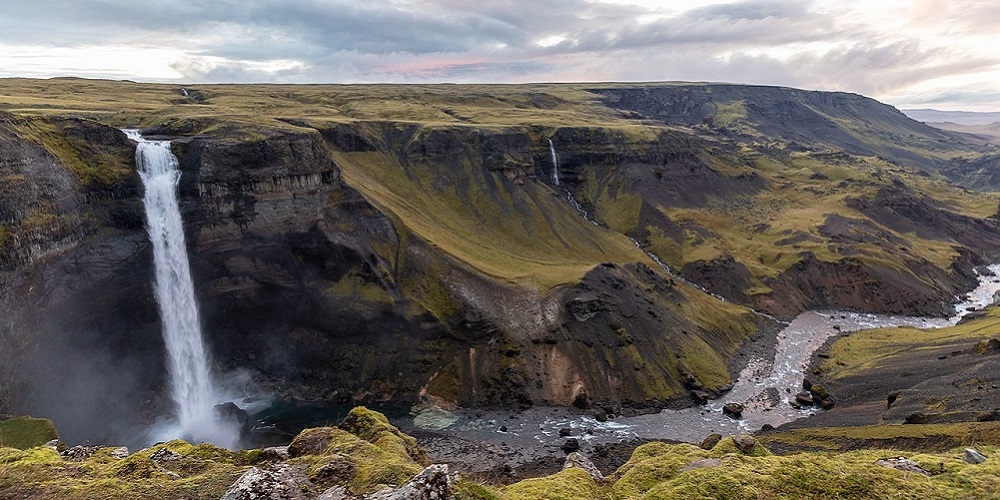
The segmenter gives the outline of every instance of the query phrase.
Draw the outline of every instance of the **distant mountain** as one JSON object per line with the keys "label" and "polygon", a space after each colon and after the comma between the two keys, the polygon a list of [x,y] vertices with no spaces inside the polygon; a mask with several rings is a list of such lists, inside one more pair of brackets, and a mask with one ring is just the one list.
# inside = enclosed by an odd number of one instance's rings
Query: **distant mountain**
{"label": "distant mountain", "polygon": [[965,140],[982,144],[996,144],[1000,139],[1000,122],[994,122],[989,124],[977,125],[966,125],[949,122],[925,122],[931,126],[943,130],[954,132],[958,132],[970,135]]}
{"label": "distant mountain", "polygon": [[914,120],[927,123],[933,122],[938,123],[948,122],[960,125],[976,126],[979,125],[989,125],[995,123],[1000,122],[1000,112],[979,112],[957,111],[942,111],[930,109],[911,109],[901,111]]}

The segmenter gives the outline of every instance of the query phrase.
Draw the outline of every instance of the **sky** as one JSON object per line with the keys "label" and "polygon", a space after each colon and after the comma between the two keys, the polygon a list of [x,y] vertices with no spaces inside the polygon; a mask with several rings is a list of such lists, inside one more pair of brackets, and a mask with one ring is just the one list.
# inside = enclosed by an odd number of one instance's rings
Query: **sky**
{"label": "sky", "polygon": [[637,81],[706,81],[772,85],[860,93],[902,108],[932,108],[945,110],[1000,111],[1000,2],[993,0],[748,0],[744,1],[606,0],[73,0],[60,1],[0,0],[0,77],[45,77],[69,76],[183,83],[495,83]]}

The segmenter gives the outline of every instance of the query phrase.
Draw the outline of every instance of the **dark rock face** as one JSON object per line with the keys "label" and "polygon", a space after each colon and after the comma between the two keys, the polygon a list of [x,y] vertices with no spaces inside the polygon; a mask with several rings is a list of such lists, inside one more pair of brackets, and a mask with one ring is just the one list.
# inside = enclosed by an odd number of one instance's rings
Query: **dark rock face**
{"label": "dark rock face", "polygon": [[[21,119],[0,113],[0,308],[0,336],[5,346],[0,362],[0,408],[16,408],[21,412],[50,415],[70,442],[90,441],[107,442],[137,412],[136,402],[151,399],[142,392],[161,383],[163,357],[155,303],[149,283],[151,257],[144,230],[138,175],[119,173],[107,165],[131,164],[134,148],[121,131],[80,119]],[[57,155],[29,138],[42,129],[68,138]],[[97,158],[114,158],[112,163],[101,163]],[[31,398],[16,397],[31,392]]]}

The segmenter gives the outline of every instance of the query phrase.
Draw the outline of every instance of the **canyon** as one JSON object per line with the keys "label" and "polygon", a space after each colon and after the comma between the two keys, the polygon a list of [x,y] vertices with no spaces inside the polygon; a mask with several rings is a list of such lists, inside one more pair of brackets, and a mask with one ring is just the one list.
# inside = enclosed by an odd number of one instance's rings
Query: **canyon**
{"label": "canyon", "polygon": [[146,237],[140,180],[132,161],[135,145],[119,128],[139,128],[145,136],[169,140],[181,171],[178,193],[194,286],[213,369],[238,396],[343,405],[381,403],[521,409],[534,405],[609,407],[624,413],[695,405],[693,391],[714,398],[724,394],[752,353],[769,349],[782,322],[813,308],[942,317],[976,282],[976,268],[1000,259],[998,197],[989,191],[997,149],[911,120],[891,107],[854,94],[723,84],[646,84],[483,86],[207,86],[191,87],[72,79],[10,80],[0,101],[0,336],[0,412],[51,416],[67,442],[116,442],[168,411],[164,346],[153,288],[152,248]]}

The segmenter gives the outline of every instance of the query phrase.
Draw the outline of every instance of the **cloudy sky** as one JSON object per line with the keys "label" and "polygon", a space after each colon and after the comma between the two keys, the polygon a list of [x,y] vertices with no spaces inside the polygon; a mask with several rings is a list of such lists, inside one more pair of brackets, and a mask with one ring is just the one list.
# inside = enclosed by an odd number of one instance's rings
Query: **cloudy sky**
{"label": "cloudy sky", "polygon": [[924,107],[952,110],[1000,111],[1000,2],[989,0],[750,0],[746,1],[602,0],[73,0],[60,1],[0,0],[0,77],[84,76],[154,82],[214,83],[271,82],[307,83],[444,82],[714,81],[778,85],[861,93],[903,108]]}

